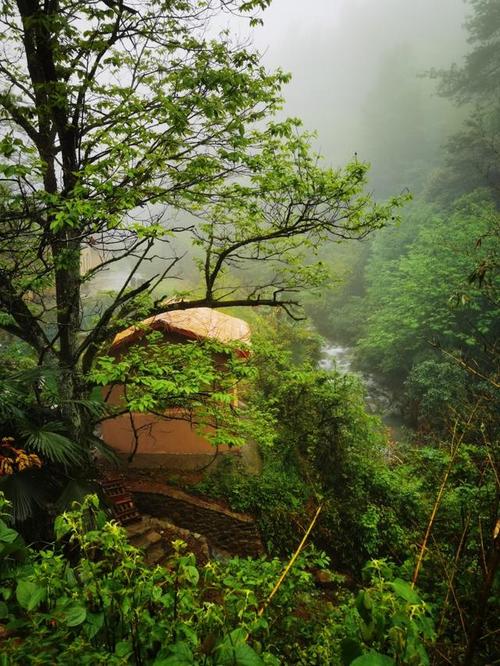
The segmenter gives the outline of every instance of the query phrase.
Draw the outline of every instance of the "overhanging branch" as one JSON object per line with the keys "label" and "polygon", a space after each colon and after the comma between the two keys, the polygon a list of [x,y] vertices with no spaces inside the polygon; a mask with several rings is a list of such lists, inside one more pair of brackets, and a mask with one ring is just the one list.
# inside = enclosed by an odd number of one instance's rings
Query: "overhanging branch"
{"label": "overhanging branch", "polygon": [[[40,354],[50,347],[50,343],[37,319],[23,300],[16,291],[9,279],[5,271],[0,270],[0,307],[9,313],[15,321],[15,325],[7,324],[10,329],[9,332],[15,335],[26,342],[31,346]],[[8,330],[5,325],[1,325],[4,330]]]}

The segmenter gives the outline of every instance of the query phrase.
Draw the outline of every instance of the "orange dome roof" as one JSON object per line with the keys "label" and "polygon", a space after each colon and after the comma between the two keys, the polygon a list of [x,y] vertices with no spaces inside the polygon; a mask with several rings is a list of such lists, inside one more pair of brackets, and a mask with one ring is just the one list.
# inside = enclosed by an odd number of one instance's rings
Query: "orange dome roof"
{"label": "orange dome roof", "polygon": [[[115,349],[124,344],[132,344],[143,337],[147,328],[154,330],[177,334],[187,338],[199,340],[212,339],[225,343],[241,342],[243,347],[250,345],[250,327],[245,321],[210,308],[203,307],[183,310],[176,310],[162,313],[143,320],[139,325],[132,326],[117,334],[112,342],[111,349]],[[248,352],[242,348],[242,355],[247,356]]]}

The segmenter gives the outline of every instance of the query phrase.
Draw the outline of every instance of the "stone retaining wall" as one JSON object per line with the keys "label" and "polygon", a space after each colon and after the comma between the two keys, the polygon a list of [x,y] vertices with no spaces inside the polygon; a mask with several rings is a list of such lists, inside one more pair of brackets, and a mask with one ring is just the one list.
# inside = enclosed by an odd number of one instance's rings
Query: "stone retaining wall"
{"label": "stone retaining wall", "polygon": [[201,499],[162,483],[142,481],[127,481],[127,487],[133,494],[137,508],[143,513],[153,516],[170,520],[178,526],[201,534],[206,537],[211,546],[234,555],[255,557],[264,553],[264,548],[255,522],[252,516],[231,511],[218,503]]}

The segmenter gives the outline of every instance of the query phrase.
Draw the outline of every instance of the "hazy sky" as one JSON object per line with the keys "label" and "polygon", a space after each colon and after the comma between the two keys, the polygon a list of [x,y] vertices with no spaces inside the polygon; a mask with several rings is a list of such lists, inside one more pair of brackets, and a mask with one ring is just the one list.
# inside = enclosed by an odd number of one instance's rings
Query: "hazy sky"
{"label": "hazy sky", "polygon": [[[379,73],[385,54],[403,45],[410,48],[414,59],[407,76],[416,78],[415,61],[422,72],[432,67],[446,66],[460,59],[465,46],[464,19],[468,11],[467,5],[461,0],[274,0],[271,6],[263,15],[265,25],[253,32],[253,41],[264,54],[264,61],[271,69],[279,66],[293,74],[293,80],[285,90],[287,115],[301,116],[308,128],[318,130],[320,137],[317,144],[330,160],[338,164],[363,148],[359,130],[360,113]],[[433,84],[429,81],[429,93],[432,94]]]}

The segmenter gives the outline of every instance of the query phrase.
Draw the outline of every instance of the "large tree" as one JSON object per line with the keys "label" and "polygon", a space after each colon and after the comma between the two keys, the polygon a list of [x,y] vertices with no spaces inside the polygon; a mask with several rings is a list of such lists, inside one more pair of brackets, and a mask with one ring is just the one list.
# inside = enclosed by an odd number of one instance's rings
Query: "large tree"
{"label": "large tree", "polygon": [[[322,168],[295,120],[276,121],[273,115],[281,105],[281,88],[288,76],[279,71],[269,74],[249,47],[234,42],[228,31],[216,33],[217,17],[221,12],[248,15],[252,24],[259,20],[255,13],[269,4],[268,0],[150,0],[146,1],[100,0],[3,0],[1,13],[0,94],[0,173],[2,177],[0,213],[0,328],[29,345],[39,364],[55,368],[62,416],[77,442],[85,436],[80,403],[91,388],[87,372],[120,327],[161,311],[206,306],[265,305],[293,310],[297,305],[293,292],[318,280],[318,270],[310,262],[316,248],[328,239],[361,238],[391,216],[391,206],[373,206],[363,192],[367,166],[355,161],[340,172]],[[178,267],[175,238],[192,239],[202,287],[178,299],[163,286]],[[127,259],[128,272],[114,296],[99,303],[89,326],[82,312],[82,287],[92,285],[97,274]],[[154,256],[158,271],[138,287],[135,277]],[[81,254],[91,247],[100,258],[98,265],[82,272]],[[244,278],[249,262],[264,261],[263,270],[252,273],[251,285]]]}
{"label": "large tree", "polygon": [[453,134],[447,143],[445,168],[431,187],[430,193],[438,200],[443,199],[447,202],[478,187],[486,187],[492,192],[498,207],[500,200],[500,16],[500,8],[497,0],[470,0],[472,12],[466,23],[470,48],[461,65],[454,64],[449,70],[432,72],[440,81],[438,92],[448,98],[467,111],[467,117],[460,131]]}

